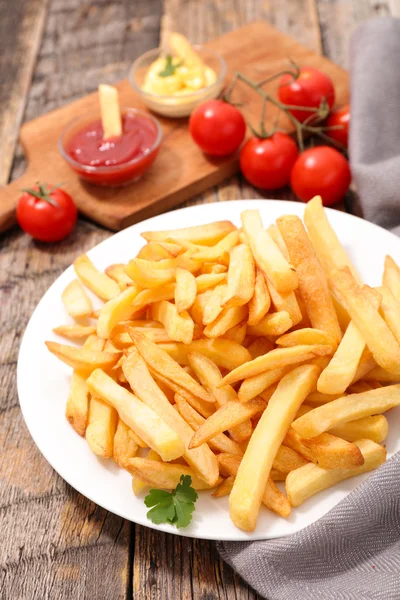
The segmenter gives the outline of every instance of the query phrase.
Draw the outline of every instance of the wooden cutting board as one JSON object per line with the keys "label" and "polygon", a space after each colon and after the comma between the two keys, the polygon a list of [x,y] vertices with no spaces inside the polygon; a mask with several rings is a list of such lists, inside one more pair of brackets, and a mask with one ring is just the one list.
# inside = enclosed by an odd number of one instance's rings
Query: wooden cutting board
{"label": "wooden cutting board", "polygon": [[[23,176],[0,191],[0,233],[15,223],[15,207],[21,188],[30,187],[38,180],[50,183],[63,182],[63,188],[71,194],[81,212],[93,220],[113,230],[118,230],[146,218],[167,210],[229,177],[238,170],[238,155],[221,159],[208,159],[193,143],[188,132],[187,119],[170,119],[159,117],[163,130],[163,142],[158,156],[153,166],[140,181],[126,187],[109,189],[94,186],[81,181],[64,161],[58,151],[57,144],[60,133],[72,119],[97,108],[98,94],[94,93],[27,123],[21,128],[20,139],[28,161],[28,166]],[[287,67],[289,56],[300,65],[309,65],[319,68],[331,77],[335,85],[337,106],[349,101],[348,73],[325,58],[313,52],[264,22],[256,22],[217,38],[205,45],[219,52],[226,60],[228,69],[227,84],[235,71],[241,71],[251,79],[260,80]],[[255,125],[259,123],[260,99],[252,90],[242,84],[235,91],[234,99],[244,103],[243,111],[247,120]],[[118,83],[121,105],[145,109],[138,94],[133,91],[127,79]],[[276,112],[272,107],[266,118],[267,127],[272,125]],[[276,88],[276,82],[264,88],[272,94]],[[282,120],[282,125],[290,129],[290,123]]]}

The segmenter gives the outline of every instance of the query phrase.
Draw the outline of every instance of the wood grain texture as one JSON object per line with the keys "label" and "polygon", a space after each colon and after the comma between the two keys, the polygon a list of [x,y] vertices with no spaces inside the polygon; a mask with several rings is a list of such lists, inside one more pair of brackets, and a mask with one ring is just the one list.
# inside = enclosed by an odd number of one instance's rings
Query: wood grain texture
{"label": "wood grain texture", "polygon": [[8,0],[0,0],[0,35],[2,52],[0,54],[0,105],[2,109],[0,113],[0,138],[4,150],[0,154],[0,185],[5,185],[8,181],[10,173],[19,130],[22,119],[33,70],[43,30],[48,0],[31,0],[27,3],[23,0],[13,0],[12,11]]}
{"label": "wood grain texture", "polygon": [[[72,236],[60,244],[47,245],[35,243],[16,229],[0,237],[0,462],[0,597],[6,600],[90,600],[94,599],[175,600],[254,600],[258,597],[225,565],[219,562],[214,543],[178,538],[126,523],[97,507],[74,491],[57,476],[36,448],[25,426],[18,406],[15,371],[20,340],[31,313],[47,288],[74,258],[110,235],[101,228],[80,220]],[[45,33],[28,98],[25,118],[30,119],[93,90],[104,77],[112,83],[120,78],[135,55],[158,44],[161,2],[120,0],[51,0]],[[263,18],[317,51],[324,42],[324,50],[335,61],[347,60],[347,43],[353,27],[376,12],[369,0],[311,1],[291,0],[181,0],[165,2],[166,22],[200,42],[253,20]],[[235,177],[191,200],[190,204],[263,196],[239,178]],[[14,161],[13,177],[25,169],[20,148]],[[291,198],[290,193],[284,189],[274,197]],[[0,137],[0,155],[8,150]],[[398,0],[379,3],[386,9]],[[109,31],[114,35],[112,44],[106,41]],[[341,17],[346,9],[352,18]],[[0,57],[4,49],[0,36]],[[321,21],[321,37],[316,15]],[[0,115],[6,106],[0,103]],[[80,52],[87,47],[91,52]]]}

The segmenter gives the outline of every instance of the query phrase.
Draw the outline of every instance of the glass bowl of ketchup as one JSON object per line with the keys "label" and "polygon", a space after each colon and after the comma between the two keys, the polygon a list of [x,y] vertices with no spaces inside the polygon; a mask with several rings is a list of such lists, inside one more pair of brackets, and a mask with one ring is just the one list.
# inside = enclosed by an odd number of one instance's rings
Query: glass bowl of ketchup
{"label": "glass bowl of ketchup", "polygon": [[77,118],[70,123],[59,138],[59,151],[68,164],[82,179],[97,185],[110,187],[125,185],[138,180],[150,167],[157,156],[162,136],[161,126],[157,119],[149,114],[134,108],[123,108],[122,112],[123,135],[104,140],[100,112]]}

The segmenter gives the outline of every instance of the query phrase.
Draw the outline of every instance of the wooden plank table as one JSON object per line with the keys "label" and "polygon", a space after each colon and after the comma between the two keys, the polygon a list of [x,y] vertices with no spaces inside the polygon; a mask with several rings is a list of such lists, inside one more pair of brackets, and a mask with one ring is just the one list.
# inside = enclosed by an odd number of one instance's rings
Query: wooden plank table
{"label": "wooden plank table", "polygon": [[[136,599],[253,600],[258,596],[219,559],[214,543],[163,534],[125,521],[100,508],[77,493],[54,472],[37,450],[24,424],[19,407],[16,388],[16,365],[20,340],[31,313],[44,292],[75,257],[109,236],[109,232],[82,219],[68,240],[50,246],[34,242],[16,228],[0,238],[0,518],[0,597],[6,600],[70,600]],[[100,81],[113,82],[125,76],[129,65],[139,54],[158,45],[160,36],[171,30],[180,31],[199,43],[256,19],[265,19],[286,33],[344,66],[348,67],[348,41],[353,28],[368,17],[400,13],[399,0],[164,0],[29,0],[0,0],[0,185],[24,171],[24,159],[16,141],[21,119],[30,119],[95,89]],[[261,196],[238,176],[187,203],[194,204]],[[273,197],[292,199],[290,192],[284,189]]]}

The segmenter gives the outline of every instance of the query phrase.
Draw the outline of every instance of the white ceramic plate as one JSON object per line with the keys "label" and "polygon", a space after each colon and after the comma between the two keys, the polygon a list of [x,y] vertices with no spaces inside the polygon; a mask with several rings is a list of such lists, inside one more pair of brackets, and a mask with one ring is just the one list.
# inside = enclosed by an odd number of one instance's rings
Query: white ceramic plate
{"label": "white ceramic plate", "polygon": [[[348,480],[327,491],[320,493],[293,512],[290,518],[285,520],[262,508],[254,533],[245,533],[235,527],[228,517],[228,498],[212,499],[208,493],[201,492],[191,525],[182,531],[168,525],[154,526],[146,517],[146,508],[142,498],[136,498],[131,491],[131,476],[109,460],[98,459],[89,449],[86,443],[69,425],[64,415],[71,370],[46,350],[44,340],[61,340],[52,331],[52,327],[70,322],[61,301],[61,293],[74,276],[73,268],[69,267],[54,283],[45,294],[33,314],[23,337],[18,362],[18,390],[21,407],[28,428],[39,449],[51,465],[68,483],[85,496],[111,512],[137,523],[167,532],[198,538],[221,540],[252,540],[285,536],[296,532],[318,520],[361,483],[368,475]],[[200,205],[164,214],[135,225],[111,237],[91,250],[88,255],[101,270],[111,263],[126,262],[138,252],[144,241],[139,234],[143,231],[175,228],[228,219],[239,226],[241,210],[252,208],[259,208],[266,226],[284,214],[296,214],[302,217],[304,206],[293,202],[248,200]],[[329,210],[329,218],[365,282],[371,285],[380,285],[385,254],[390,254],[400,263],[400,239],[375,225],[344,213]],[[400,449],[400,409],[394,409],[388,416],[390,424],[387,446],[389,456]]]}

